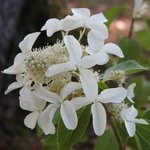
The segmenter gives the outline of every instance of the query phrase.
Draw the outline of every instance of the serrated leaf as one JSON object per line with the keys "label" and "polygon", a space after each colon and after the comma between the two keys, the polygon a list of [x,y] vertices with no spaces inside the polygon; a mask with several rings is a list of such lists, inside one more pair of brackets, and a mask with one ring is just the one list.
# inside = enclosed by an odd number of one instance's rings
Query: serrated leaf
{"label": "serrated leaf", "polygon": [[61,119],[58,124],[57,135],[57,141],[58,149],[61,150],[70,150],[74,144],[78,142],[83,135],[88,125],[90,118],[91,113],[90,112],[90,107],[88,106],[84,108],[82,108],[82,109],[78,111],[78,124],[76,129],[72,131],[65,128],[64,124]]}
{"label": "serrated leaf", "polygon": [[147,70],[148,68],[142,66],[135,61],[134,60],[131,60],[127,61],[117,64],[106,70],[103,77],[104,81],[109,80],[109,79],[111,76],[111,72],[114,71],[119,70],[126,71],[124,72],[128,75],[131,74],[136,73]]}
{"label": "serrated leaf", "polygon": [[97,138],[96,143],[94,149],[95,150],[109,150],[110,149],[115,150],[119,150],[118,144],[112,130],[111,129],[107,129],[109,130],[106,130],[104,134],[101,136]]}

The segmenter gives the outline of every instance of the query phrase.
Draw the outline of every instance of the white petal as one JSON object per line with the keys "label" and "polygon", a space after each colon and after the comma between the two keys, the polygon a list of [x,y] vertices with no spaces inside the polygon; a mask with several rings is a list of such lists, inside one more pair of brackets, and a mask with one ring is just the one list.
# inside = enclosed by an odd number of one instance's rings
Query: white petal
{"label": "white petal", "polygon": [[81,16],[86,19],[86,18],[90,17],[90,10],[86,8],[72,8],[71,10],[74,15],[77,16]]}
{"label": "white petal", "polygon": [[108,43],[104,45],[100,51],[102,52],[106,52],[106,53],[115,55],[121,58],[125,57],[124,56],[121,49],[120,48],[120,47],[115,44],[111,43]]}
{"label": "white petal", "polygon": [[83,90],[87,98],[92,101],[95,99],[98,93],[98,87],[97,82],[95,76],[90,70],[86,69],[82,69],[78,70],[80,71],[80,76],[81,74],[80,79],[82,84]]}
{"label": "white petal", "polygon": [[96,63],[96,64],[100,65],[104,65],[105,64],[109,61],[109,57],[107,53],[103,52],[98,52],[97,54],[93,54],[92,56],[94,60]]}
{"label": "white petal", "polygon": [[73,99],[72,98],[71,102],[75,108],[77,110],[91,103],[91,101],[90,101],[85,97],[78,97]]}
{"label": "white petal", "polygon": [[67,16],[63,19],[61,20],[64,32],[65,31],[70,31],[78,28],[83,26],[83,23],[79,21],[78,17],[74,16],[68,16],[70,15]]}
{"label": "white petal", "polygon": [[88,32],[87,39],[89,46],[90,47],[86,48],[86,50],[89,54],[93,54],[99,51],[104,44],[104,39],[102,38],[101,37],[99,33],[99,32],[92,30],[91,30]]}
{"label": "white petal", "polygon": [[136,118],[138,114],[138,112],[133,105],[127,109],[127,112],[126,117],[128,121],[134,121],[135,117]]}
{"label": "white petal", "polygon": [[71,82],[67,84],[66,84],[61,91],[60,96],[63,100],[69,95],[73,92],[77,90],[82,89],[82,85],[80,83],[76,82]]}
{"label": "white petal", "polygon": [[74,64],[80,64],[80,60],[83,52],[82,49],[82,48],[79,42],[71,35],[68,35],[64,37],[64,42],[68,50],[70,57],[70,61]]}
{"label": "white petal", "polygon": [[41,111],[45,106],[46,102],[42,100],[36,96],[32,93],[31,92],[28,88],[24,87],[20,90],[20,98],[19,96],[20,103],[20,107],[25,110],[32,111]]}
{"label": "white petal", "polygon": [[49,36],[51,36],[56,32],[62,30],[62,23],[59,19],[51,18],[53,19],[49,19],[42,28],[41,30],[47,30],[47,36],[51,37]]}
{"label": "white petal", "polygon": [[21,88],[23,85],[18,82],[14,82],[10,84],[5,92],[5,94],[7,94],[12,91],[16,89]]}
{"label": "white petal", "polygon": [[134,119],[134,122],[140,124],[148,125],[148,122],[143,119]]}
{"label": "white petal", "polygon": [[135,124],[136,123],[125,121],[125,126],[130,137],[133,137],[135,134],[135,129],[136,131]]}
{"label": "white petal", "polygon": [[9,74],[19,74],[24,72],[25,70],[24,61],[25,57],[24,57],[23,53],[18,53],[20,54],[17,54],[14,60],[14,64],[8,68],[3,71],[2,72],[2,73]]}
{"label": "white petal", "polygon": [[90,68],[96,65],[96,63],[92,56],[86,55],[88,56],[83,57],[81,60],[81,64],[80,64],[82,68]]}
{"label": "white petal", "polygon": [[106,25],[102,23],[98,23],[100,22],[93,24],[92,22],[88,22],[87,24],[86,22],[86,26],[92,30],[93,30],[98,33],[96,34],[99,34],[99,37],[101,37],[101,39],[107,39],[108,37],[108,29]]}
{"label": "white petal", "polygon": [[60,110],[62,119],[67,129],[68,128],[70,130],[72,130],[76,128],[77,124],[77,117],[75,109],[72,103],[68,101],[64,101],[61,105]]}
{"label": "white petal", "polygon": [[43,100],[44,100],[51,103],[56,103],[60,101],[60,98],[56,93],[48,91],[48,90],[43,87],[39,85],[40,86],[35,87],[35,90],[32,91],[32,93]]}
{"label": "white petal", "polygon": [[98,97],[99,101],[103,103],[121,103],[126,97],[127,92],[125,88],[121,87],[116,87],[118,88],[112,88],[103,90]]}
{"label": "white petal", "polygon": [[22,51],[24,54],[25,55],[29,54],[28,53],[32,48],[32,47],[35,42],[37,38],[40,34],[40,32],[37,32],[29,34],[20,42],[19,47]]}
{"label": "white petal", "polygon": [[37,119],[38,121],[39,113],[40,112],[33,112],[31,113],[25,117],[24,122],[25,126],[26,126],[31,129],[34,129],[36,125]]}
{"label": "white petal", "polygon": [[93,15],[89,17],[88,22],[90,22],[94,24],[100,23],[104,23],[108,21],[103,14],[104,13],[99,13],[94,15]]}
{"label": "white petal", "polygon": [[55,64],[50,66],[46,72],[45,76],[46,75],[48,77],[50,77],[57,74],[67,72],[75,69],[73,65],[72,64],[68,62],[68,63]]}
{"label": "white petal", "polygon": [[9,67],[2,71],[1,72],[5,74],[18,74],[14,71],[13,66],[13,65]]}
{"label": "white petal", "polygon": [[134,98],[135,94],[134,93],[134,89],[136,85],[136,83],[134,83],[130,85],[127,89],[127,98],[133,103],[135,102],[131,99]]}
{"label": "white petal", "polygon": [[93,127],[95,134],[99,136],[103,134],[106,128],[106,113],[104,108],[102,104],[98,102],[95,102],[91,107],[93,122]]}
{"label": "white petal", "polygon": [[[41,113],[38,120],[38,123],[40,127],[43,131],[45,135],[52,134],[56,133],[55,132],[55,127],[52,121],[55,113],[58,107],[56,106],[58,105],[53,104],[49,104],[51,105],[47,105],[49,106],[43,111]],[[52,115],[49,114],[53,113],[52,114]]]}

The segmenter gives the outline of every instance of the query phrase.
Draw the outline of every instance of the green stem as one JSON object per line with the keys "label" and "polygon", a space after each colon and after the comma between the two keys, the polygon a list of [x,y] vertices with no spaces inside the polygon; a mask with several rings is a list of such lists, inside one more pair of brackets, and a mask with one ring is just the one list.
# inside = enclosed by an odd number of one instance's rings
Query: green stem
{"label": "green stem", "polygon": [[86,28],[85,26],[81,34],[80,35],[79,40],[78,38],[79,43],[82,38],[86,30]]}
{"label": "green stem", "polygon": [[107,104],[104,105],[106,110],[107,114],[109,114],[110,117],[109,118],[111,122],[111,126],[113,130],[115,136],[119,146],[119,150],[123,150],[124,147],[122,146],[124,145],[121,137],[115,122],[111,113],[109,113],[107,106]]}
{"label": "green stem", "polygon": [[120,150],[123,150],[124,149],[122,139],[121,138],[118,130],[115,122],[113,118],[111,116],[111,122],[112,128],[117,140],[119,147]]}
{"label": "green stem", "polygon": [[136,134],[134,137],[134,138],[137,148],[137,150],[142,150],[141,145],[137,136]]}

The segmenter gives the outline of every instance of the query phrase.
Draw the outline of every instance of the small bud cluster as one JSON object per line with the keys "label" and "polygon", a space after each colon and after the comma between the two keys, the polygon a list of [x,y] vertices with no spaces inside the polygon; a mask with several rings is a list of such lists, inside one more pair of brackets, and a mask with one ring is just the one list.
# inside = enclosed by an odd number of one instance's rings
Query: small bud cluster
{"label": "small bud cluster", "polygon": [[126,75],[124,71],[120,70],[115,70],[117,71],[111,71],[111,79],[117,81],[118,84],[121,85],[124,83],[125,83],[126,77]]}

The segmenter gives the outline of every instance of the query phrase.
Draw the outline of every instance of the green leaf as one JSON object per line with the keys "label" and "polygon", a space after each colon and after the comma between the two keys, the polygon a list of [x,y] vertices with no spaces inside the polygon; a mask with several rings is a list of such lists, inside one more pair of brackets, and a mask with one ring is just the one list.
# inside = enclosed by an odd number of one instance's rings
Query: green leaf
{"label": "green leaf", "polygon": [[42,139],[43,150],[58,150],[57,145],[56,137],[56,133],[53,135],[49,135],[45,137],[47,138]]}
{"label": "green leaf", "polygon": [[65,127],[63,122],[61,118],[59,122],[58,124],[57,135],[57,141],[58,149],[61,150],[70,150],[74,144],[78,142],[84,134],[85,131],[88,125],[90,118],[91,113],[90,112],[90,106],[86,106],[88,107],[83,108],[78,111],[78,124],[76,129],[71,131],[71,130],[66,129],[66,127]]}
{"label": "green leaf", "polygon": [[140,58],[140,54],[141,50],[139,43],[137,41],[124,37],[120,40],[119,45],[122,50],[124,54],[124,58],[119,59],[119,62],[122,62],[128,60],[135,60],[139,62]]}
{"label": "green leaf", "polygon": [[110,149],[115,150],[119,150],[118,144],[114,135],[112,129],[107,129],[109,130],[106,130],[104,134],[101,136],[97,138],[96,143],[94,149],[95,150],[109,150]]}
{"label": "green leaf", "polygon": [[134,60],[131,60],[127,61],[117,64],[106,70],[103,77],[104,81],[108,80],[111,76],[111,72],[113,71],[120,70],[125,71],[125,72],[127,75],[136,73],[147,70],[148,68],[142,66],[135,61]]}
{"label": "green leaf", "polygon": [[135,106],[139,109],[143,109],[143,108],[146,104],[148,102],[148,98],[150,91],[150,83],[147,81],[146,81],[144,77],[134,77],[131,81],[131,83],[135,82],[136,84],[136,86],[134,90],[135,94],[134,101],[135,99]]}
{"label": "green leaf", "polygon": [[150,51],[150,44],[149,40],[150,38],[150,29],[144,29],[146,30],[141,30],[137,32],[136,31],[136,35],[140,43],[143,47],[145,49]]}
{"label": "green leaf", "polygon": [[104,14],[108,21],[106,24],[108,27],[110,25],[113,20],[119,16],[120,12],[122,12],[125,7],[123,6],[125,5],[118,5],[120,6],[115,6],[106,10],[104,13]]}
{"label": "green leaf", "polygon": [[98,83],[98,87],[102,90],[100,91],[107,89],[108,88],[106,84],[102,81],[99,81]]}
{"label": "green leaf", "polygon": [[142,119],[146,119],[144,120],[148,121],[149,125],[143,125],[137,124],[137,130],[136,131],[138,140],[139,140],[142,150],[149,150],[150,148],[150,110],[146,111],[142,117]]}

